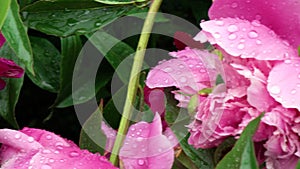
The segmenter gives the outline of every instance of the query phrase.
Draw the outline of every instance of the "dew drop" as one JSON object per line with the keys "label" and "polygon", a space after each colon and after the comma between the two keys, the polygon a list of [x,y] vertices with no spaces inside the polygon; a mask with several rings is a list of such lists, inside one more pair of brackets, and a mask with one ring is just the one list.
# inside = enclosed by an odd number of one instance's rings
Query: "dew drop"
{"label": "dew drop", "polygon": [[255,20],[251,22],[251,25],[258,27],[261,25],[259,21],[257,20]]}
{"label": "dew drop", "polygon": [[180,80],[180,82],[184,83],[187,82],[187,78],[185,77],[181,77]]}
{"label": "dew drop", "polygon": [[237,38],[237,35],[233,33],[229,35],[228,38],[228,39],[233,40]]}
{"label": "dew drop", "polygon": [[52,136],[51,135],[47,135],[46,138],[47,140],[51,140],[52,138]]}
{"label": "dew drop", "polygon": [[21,137],[21,135],[19,133],[15,135],[16,140],[17,139],[20,139]]}
{"label": "dew drop", "polygon": [[291,60],[287,59],[289,60],[285,60],[284,63],[289,64],[291,63]]}
{"label": "dew drop", "polygon": [[243,43],[240,43],[237,47],[237,48],[242,50],[243,48],[244,50],[245,46]]}
{"label": "dew drop", "polygon": [[221,34],[219,32],[215,32],[213,35],[214,37],[218,39],[219,38],[221,38]]}
{"label": "dew drop", "polygon": [[256,44],[259,45],[261,45],[262,44],[261,40],[256,40]]}
{"label": "dew drop", "polygon": [[220,20],[217,20],[215,23],[217,24],[215,25],[222,26],[224,25],[224,22]]}
{"label": "dew drop", "polygon": [[249,32],[248,35],[249,38],[257,38],[258,37],[258,33],[255,31],[253,30]]}
{"label": "dew drop", "polygon": [[71,157],[78,157],[80,155],[77,151],[73,151],[68,155]]}
{"label": "dew drop", "polygon": [[52,169],[52,167],[48,165],[45,165],[41,166],[41,169]]}
{"label": "dew drop", "polygon": [[139,142],[143,141],[143,138],[141,137],[137,137],[137,141]]}
{"label": "dew drop", "polygon": [[163,70],[166,72],[170,72],[174,70],[170,67],[167,67]]}
{"label": "dew drop", "polygon": [[296,89],[292,89],[294,90],[291,90],[291,94],[295,94],[297,92]]}
{"label": "dew drop", "polygon": [[237,8],[238,6],[239,5],[235,2],[231,4],[232,9],[233,8]]}
{"label": "dew drop", "polygon": [[29,141],[30,143],[34,142],[34,138],[32,137],[28,137],[27,141],[28,139],[28,143]]}
{"label": "dew drop", "polygon": [[145,161],[144,163],[144,160],[140,159],[138,161],[138,165],[140,165],[140,166],[144,165]]}
{"label": "dew drop", "polygon": [[229,25],[227,29],[229,32],[234,32],[238,31],[238,27],[237,26],[232,24],[233,25]]}
{"label": "dew drop", "polygon": [[270,90],[271,93],[275,94],[279,94],[281,91],[280,87],[276,85],[274,86],[272,86]]}

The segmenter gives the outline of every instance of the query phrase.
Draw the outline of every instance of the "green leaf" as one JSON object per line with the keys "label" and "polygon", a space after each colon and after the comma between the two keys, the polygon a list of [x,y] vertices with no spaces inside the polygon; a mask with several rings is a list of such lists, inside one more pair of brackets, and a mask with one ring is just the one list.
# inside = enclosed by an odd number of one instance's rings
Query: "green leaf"
{"label": "green leaf", "polygon": [[72,82],[74,67],[79,54],[82,48],[82,45],[81,40],[79,36],[72,36],[65,38],[61,38],[61,47],[62,47],[61,51],[60,80],[60,89],[56,100],[54,106],[59,107],[66,107],[72,105],[73,105],[73,103],[72,99],[69,99],[69,101],[65,101],[69,98],[72,98]]}
{"label": "green leaf", "polygon": [[25,64],[27,70],[34,75],[33,64],[33,59],[31,47],[29,39],[25,28],[19,15],[19,7],[17,1],[18,0],[12,0],[10,8],[7,15],[6,19],[2,28],[2,32],[7,41],[16,54],[19,59]]}
{"label": "green leaf", "polygon": [[114,5],[129,4],[137,3],[146,2],[150,0],[95,0],[95,1],[106,4]]}
{"label": "green leaf", "polygon": [[57,36],[64,37],[76,34],[76,35],[80,35],[96,31],[120,17],[127,14],[134,13],[138,13],[143,8],[138,8],[133,5],[112,6],[93,2],[84,2],[76,1],[72,2],[58,1],[40,1],[30,6],[26,7],[23,11],[24,22],[31,28],[48,34]]}
{"label": "green leaf", "polygon": [[0,1],[0,31],[5,20],[10,6],[11,0],[4,0]]}
{"label": "green leaf", "polygon": [[34,37],[30,37],[30,39],[32,47],[34,60],[34,70],[36,74],[35,76],[29,73],[27,74],[34,83],[41,88],[45,90],[47,90],[51,92],[58,92],[60,83],[60,62],[61,58],[60,53],[53,44],[46,39],[42,38]]}
{"label": "green leaf", "polygon": [[[93,45],[100,51],[115,70],[117,69],[116,73],[117,73],[120,79],[126,84],[128,83],[129,76],[131,71],[132,62],[133,61],[128,59],[124,60],[126,58],[130,55],[135,52],[130,46],[125,43],[122,42],[111,35],[103,31],[98,31],[94,34],[87,34],[86,36]],[[124,66],[119,67],[120,63],[124,64],[122,65]]]}
{"label": "green leaf", "polygon": [[300,169],[300,159],[297,164],[296,169]]}
{"label": "green leaf", "polygon": [[[19,96],[23,82],[23,78],[8,78],[10,79],[5,79],[6,81],[6,87],[2,90],[0,92],[0,107],[1,107],[0,111],[0,115],[11,125],[15,128],[19,128],[15,117],[15,107],[18,101]],[[15,63],[22,67],[24,67],[22,63],[16,56],[14,52],[9,46],[6,42],[0,50],[0,56],[9,59],[13,60]]]}
{"label": "green leaf", "polygon": [[185,153],[198,168],[205,169],[210,169],[214,168],[213,155],[213,150],[211,149],[199,149],[197,150],[190,145],[188,143],[188,139],[189,135],[187,135],[184,139],[180,141],[181,148],[182,148]]}
{"label": "green leaf", "polygon": [[102,115],[100,111],[98,110],[97,110],[88,118],[82,127],[82,129],[80,133],[80,137],[79,144],[80,148],[89,150],[89,151],[94,153],[98,152],[102,154],[104,153],[104,150],[106,142],[106,137],[102,131],[101,129]]}
{"label": "green leaf", "polygon": [[232,150],[227,154],[225,156],[218,164],[216,168],[217,169],[229,168],[234,169],[248,169],[246,168],[253,169],[258,169],[258,165],[256,159],[254,151],[254,147],[252,139],[252,137],[255,133],[257,129],[263,114],[258,117],[250,122],[244,130],[239,139],[236,143]]}

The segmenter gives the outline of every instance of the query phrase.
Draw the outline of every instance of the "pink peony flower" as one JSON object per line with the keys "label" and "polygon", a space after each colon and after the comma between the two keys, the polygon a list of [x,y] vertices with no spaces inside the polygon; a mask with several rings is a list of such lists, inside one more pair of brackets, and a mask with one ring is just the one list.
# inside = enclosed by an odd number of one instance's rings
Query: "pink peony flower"
{"label": "pink peony flower", "polygon": [[[123,145],[120,151],[119,155],[125,168],[146,169],[166,168],[167,169],[172,167],[174,159],[174,152],[173,147],[177,145],[178,141],[172,131],[168,127],[163,134],[162,129],[162,125],[161,118],[157,112],[152,122],[152,123],[143,122],[139,122],[131,126],[130,127],[127,134]],[[112,150],[112,146],[115,140],[116,132],[105,124],[106,123],[102,122],[102,129],[105,134],[107,138],[106,151],[110,152]],[[165,161],[161,161],[162,158]]]}
{"label": "pink peony flower", "polygon": [[299,66],[300,62],[298,55],[297,49],[300,44],[300,21],[299,16],[300,2],[296,0],[289,0],[285,1],[275,0],[267,0],[262,3],[258,0],[241,1],[229,0],[216,0],[213,4],[209,11],[209,15],[212,20],[200,24],[203,29],[204,34],[206,34],[210,43],[214,44],[233,57],[248,58],[253,58],[257,60],[261,60],[276,61],[273,67],[267,76],[267,90],[273,98],[287,108],[296,108],[300,110],[300,96],[299,88],[300,80],[299,76],[300,72]]}
{"label": "pink peony flower", "polygon": [[68,168],[87,169],[113,169],[117,168],[108,162],[106,158],[97,154],[92,154],[86,150],[82,150],[76,145],[72,142],[60,137],[53,133],[44,130],[29,128],[25,128],[19,131],[7,129],[0,129],[0,141],[2,144],[0,156],[1,169],[10,169],[14,168],[23,169],[54,169],[63,168],[70,169]]}

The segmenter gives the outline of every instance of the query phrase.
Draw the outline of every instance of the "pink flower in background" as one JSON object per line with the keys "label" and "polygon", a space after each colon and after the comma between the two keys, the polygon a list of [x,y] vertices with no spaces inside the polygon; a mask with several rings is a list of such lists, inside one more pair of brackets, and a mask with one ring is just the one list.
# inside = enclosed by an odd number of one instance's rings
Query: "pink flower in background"
{"label": "pink flower in background", "polygon": [[[24,71],[21,67],[17,65],[11,60],[6,59],[1,57],[3,57],[4,56],[0,56],[0,71],[0,77],[9,78],[19,78],[23,76],[24,72]],[[5,42],[6,41],[2,34],[0,32],[0,49]],[[6,84],[4,80],[0,79],[0,90],[2,90],[5,86]]]}
{"label": "pink flower in background", "polygon": [[0,49],[2,47],[6,40],[0,31]]}
{"label": "pink flower in background", "polygon": [[25,128],[22,130],[18,131],[7,129],[0,129],[0,141],[2,144],[0,156],[1,169],[30,169],[28,168],[37,169],[56,169],[63,168],[68,169],[72,168],[83,169],[115,169],[115,167],[104,157],[97,154],[93,154],[86,150],[82,150],[76,145],[72,142],[58,136],[53,133],[44,130],[29,128]]}
{"label": "pink flower in background", "polygon": [[[0,77],[9,78],[19,78],[23,76],[24,72],[24,71],[21,67],[17,65],[12,61],[4,58],[0,58]],[[4,88],[6,84],[4,80],[0,79],[0,90]]]}

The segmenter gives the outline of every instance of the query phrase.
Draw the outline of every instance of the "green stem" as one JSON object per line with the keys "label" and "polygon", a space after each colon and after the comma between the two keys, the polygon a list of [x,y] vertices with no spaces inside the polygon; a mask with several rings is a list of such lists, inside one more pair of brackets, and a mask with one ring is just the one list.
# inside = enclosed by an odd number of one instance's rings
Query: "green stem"
{"label": "green stem", "polygon": [[153,0],[153,1],[150,8],[144,23],[143,27],[138,44],[131,72],[126,99],[124,107],[122,116],[119,127],[118,132],[112,152],[111,156],[110,157],[110,161],[116,166],[118,162],[118,155],[122,144],[127,132],[129,124],[129,120],[130,118],[134,107],[133,106],[134,101],[137,91],[137,87],[139,79],[139,74],[141,71],[144,59],[145,51],[146,48],[149,40],[150,35],[154,22],[155,16],[162,2],[162,0]]}

